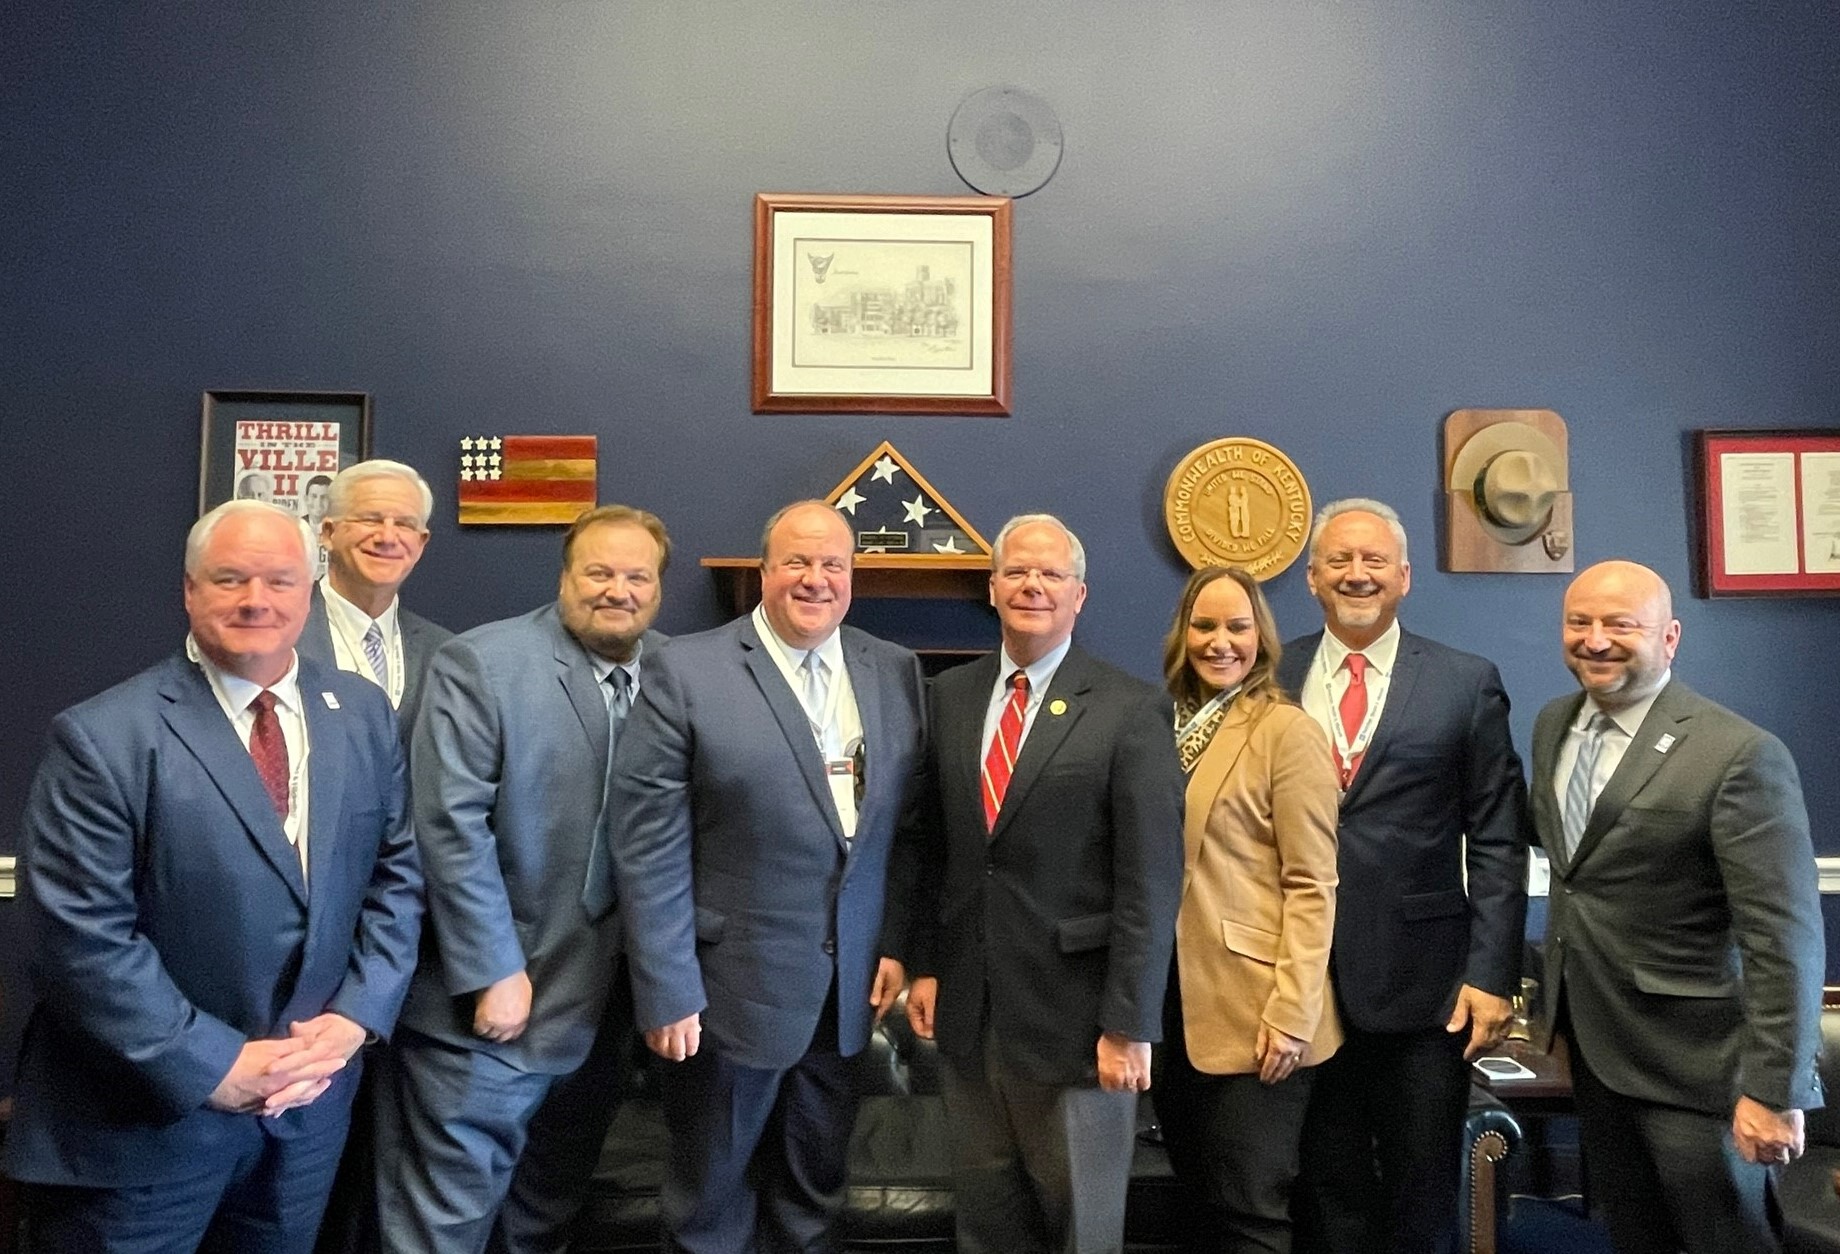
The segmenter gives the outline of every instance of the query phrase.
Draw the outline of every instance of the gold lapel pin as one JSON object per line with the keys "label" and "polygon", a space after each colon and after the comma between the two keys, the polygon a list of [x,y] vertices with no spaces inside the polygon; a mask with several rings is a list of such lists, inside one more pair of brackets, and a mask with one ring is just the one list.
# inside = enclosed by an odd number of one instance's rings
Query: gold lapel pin
{"label": "gold lapel pin", "polygon": [[1052,715],[1059,716],[1064,714],[1067,709],[1067,703],[1061,699],[1055,699],[1049,705],[1049,710]]}

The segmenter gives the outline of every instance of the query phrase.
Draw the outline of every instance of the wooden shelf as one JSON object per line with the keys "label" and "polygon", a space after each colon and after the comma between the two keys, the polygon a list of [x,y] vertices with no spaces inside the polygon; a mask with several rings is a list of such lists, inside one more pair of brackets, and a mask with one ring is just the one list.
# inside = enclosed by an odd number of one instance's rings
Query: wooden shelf
{"label": "wooden shelf", "polygon": [[[991,559],[981,554],[927,556],[920,565],[913,557],[863,553],[856,557],[852,582],[854,596],[870,598],[931,599],[986,601]],[[748,612],[758,603],[761,592],[760,560],[756,558],[701,558],[701,565],[710,571],[737,615]]]}

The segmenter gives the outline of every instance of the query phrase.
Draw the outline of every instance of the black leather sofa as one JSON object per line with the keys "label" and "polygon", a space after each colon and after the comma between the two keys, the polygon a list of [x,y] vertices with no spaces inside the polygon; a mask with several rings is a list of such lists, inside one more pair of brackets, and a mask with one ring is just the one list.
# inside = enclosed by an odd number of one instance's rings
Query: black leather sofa
{"label": "black leather sofa", "polygon": [[[850,1149],[851,1181],[840,1226],[845,1244],[850,1251],[951,1251],[954,1217],[945,1119],[935,1047],[914,1037],[898,1009],[889,1015],[859,1060],[863,1099]],[[632,1092],[617,1111],[572,1247],[577,1254],[659,1249],[658,1193],[667,1135],[646,1062],[635,1066]],[[1505,1182],[1497,1166],[1520,1144],[1521,1131],[1513,1116],[1484,1090],[1473,1087],[1460,1224],[1466,1238],[1459,1247],[1474,1254],[1495,1254],[1506,1213]],[[1140,1102],[1140,1129],[1127,1208],[1127,1245],[1134,1252],[1181,1250],[1185,1232],[1183,1199],[1152,1125],[1152,1103]]]}

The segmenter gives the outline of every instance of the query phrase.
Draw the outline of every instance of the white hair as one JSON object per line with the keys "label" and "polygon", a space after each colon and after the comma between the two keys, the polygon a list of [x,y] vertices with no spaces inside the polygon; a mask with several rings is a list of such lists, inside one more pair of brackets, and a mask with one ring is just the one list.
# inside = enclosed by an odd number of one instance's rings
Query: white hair
{"label": "white hair", "polygon": [[1085,581],[1087,562],[1083,545],[1077,535],[1054,515],[1043,513],[1032,513],[1013,516],[999,531],[993,544],[993,568],[1000,568],[1000,559],[1006,543],[1011,534],[1020,528],[1033,525],[1048,525],[1060,531],[1067,540],[1071,552],[1074,576],[1081,582]]}
{"label": "white hair", "polygon": [[343,469],[332,479],[328,494],[327,517],[346,517],[350,497],[356,486],[366,480],[388,477],[400,479],[412,485],[418,492],[421,506],[420,525],[426,529],[433,510],[433,496],[431,488],[420,473],[407,464],[382,458],[359,462]]}
{"label": "white hair", "polygon": [[227,518],[237,514],[262,513],[274,515],[292,524],[302,542],[302,562],[310,569],[312,564],[310,555],[314,553],[317,541],[307,523],[287,510],[272,503],[246,498],[241,498],[224,502],[205,513],[190,527],[185,544],[184,569],[188,576],[196,575],[209,540],[219,524]]}
{"label": "white hair", "polygon": [[1322,532],[1330,521],[1343,514],[1355,512],[1369,513],[1381,519],[1388,527],[1399,547],[1399,560],[1402,566],[1408,563],[1408,545],[1407,536],[1397,512],[1390,506],[1371,498],[1346,498],[1328,503],[1317,513],[1311,533],[1309,551],[1312,561],[1317,556]]}

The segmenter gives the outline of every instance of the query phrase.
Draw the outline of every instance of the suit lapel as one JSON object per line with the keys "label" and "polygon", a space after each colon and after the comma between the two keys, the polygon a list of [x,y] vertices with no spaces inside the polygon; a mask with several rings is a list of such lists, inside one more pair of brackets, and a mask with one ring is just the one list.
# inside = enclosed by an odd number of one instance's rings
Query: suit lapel
{"label": "suit lapel", "polygon": [[316,927],[321,913],[312,904],[326,899],[333,867],[337,865],[337,843],[340,838],[344,783],[352,768],[343,719],[353,717],[350,712],[331,708],[321,695],[314,676],[303,666],[300,678],[300,691],[309,745],[308,774],[308,858],[311,884],[318,887],[309,896],[309,929]]}
{"label": "suit lapel", "polygon": [[1244,701],[1236,701],[1230,707],[1221,725],[1195,765],[1187,786],[1188,803],[1185,807],[1185,875],[1192,870],[1202,842],[1210,812],[1210,804],[1219,794],[1249,744],[1254,723],[1249,706]]}
{"label": "suit lapel", "polygon": [[566,630],[552,606],[546,610],[553,638],[553,654],[557,669],[557,677],[591,747],[593,761],[606,763],[610,740],[608,706],[585,649]]}
{"label": "suit lapel", "polygon": [[934,709],[939,712],[940,724],[935,730],[939,768],[942,778],[949,772],[957,776],[960,786],[954,795],[970,798],[973,810],[972,823],[979,832],[983,832],[982,787],[982,764],[987,748],[983,738],[983,725],[1001,664],[1001,653],[995,651],[935,682],[948,683],[962,681],[967,687],[966,693],[956,701],[934,701]]}
{"label": "suit lapel", "polygon": [[1583,862],[1620,817],[1626,807],[1662,766],[1668,755],[1655,747],[1664,735],[1672,735],[1669,750],[1677,750],[1689,735],[1691,715],[1674,682],[1670,681],[1668,687],[1659,695],[1632,739],[1615,771],[1598,797],[1572,862],[1574,866]]}
{"label": "suit lapel", "polygon": [[755,632],[752,619],[743,619],[737,641],[744,653],[744,664],[752,675],[789,745],[795,762],[820,811],[825,816],[838,842],[844,842],[842,826],[823,774],[823,764],[804,708],[788,684],[777,663]]}
{"label": "suit lapel", "polygon": [[1025,801],[1028,793],[1056,752],[1083,715],[1091,686],[1089,670],[1083,654],[1076,648],[1071,648],[1055,672],[1022,746],[991,836],[993,840],[1001,836]]}
{"label": "suit lapel", "polygon": [[1344,808],[1358,798],[1367,780],[1371,779],[1377,765],[1383,761],[1393,739],[1395,730],[1407,720],[1412,693],[1422,671],[1422,655],[1417,638],[1401,629],[1393,673],[1388,682],[1384,703],[1372,737],[1358,769],[1343,798]]}
{"label": "suit lapel", "polygon": [[1568,729],[1576,719],[1578,708],[1584,698],[1582,693],[1537,721],[1533,749],[1533,778],[1535,782],[1530,799],[1536,832],[1556,834],[1556,847],[1546,846],[1546,852],[1555,869],[1562,877],[1569,876],[1572,863],[1564,857],[1562,823],[1554,793],[1554,783],[1559,750]]}
{"label": "suit lapel", "polygon": [[863,734],[864,790],[858,808],[856,832],[867,830],[867,821],[871,810],[886,793],[886,770],[871,771],[877,752],[890,742],[882,719],[881,694],[875,664],[865,639],[846,633],[843,639],[845,663]]}
{"label": "suit lapel", "polygon": [[218,789],[264,858],[272,865],[304,908],[307,901],[306,886],[296,851],[290,843],[247,750],[220,706],[207,678],[197,665],[181,658],[173,663],[174,671],[162,686],[162,693],[171,703],[164,712],[165,720],[176,737],[185,744]]}

